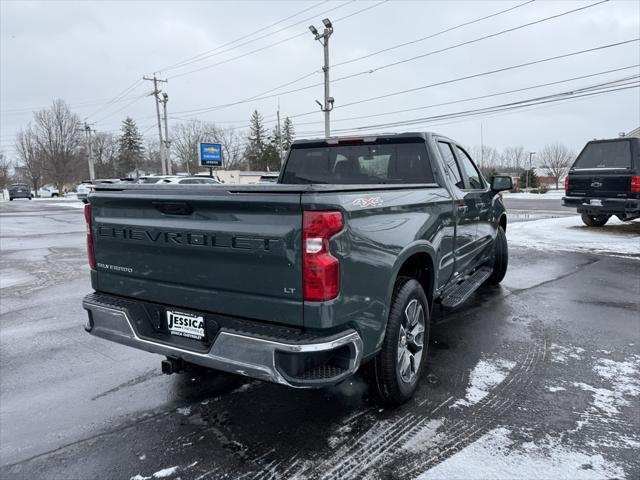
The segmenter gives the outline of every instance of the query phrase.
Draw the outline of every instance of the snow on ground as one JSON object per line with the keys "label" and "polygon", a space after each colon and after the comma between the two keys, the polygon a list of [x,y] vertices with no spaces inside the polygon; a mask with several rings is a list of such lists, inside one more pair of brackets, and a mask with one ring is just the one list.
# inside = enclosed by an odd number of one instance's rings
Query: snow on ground
{"label": "snow on ground", "polygon": [[598,253],[606,253],[624,256],[635,255],[640,256],[640,223],[636,221],[630,222],[622,222],[615,218],[611,218],[605,227],[586,227],[579,216],[570,216],[559,218],[550,218],[520,223],[513,223],[507,226],[507,236],[510,246],[517,246],[549,251],[574,251]]}
{"label": "snow on ground", "polygon": [[568,448],[549,436],[539,443],[529,442],[518,445],[509,438],[510,432],[507,428],[498,428],[489,432],[472,444],[433,468],[419,476],[418,480],[446,479],[450,480],[475,478],[490,479],[522,478],[533,479],[581,479],[624,478],[625,474],[621,467],[604,459],[601,454],[593,455]]}
{"label": "snow on ground", "polygon": [[470,374],[470,383],[466,391],[466,395],[464,399],[460,399],[453,404],[452,407],[470,406],[475,404],[484,398],[489,392],[493,388],[503,381],[515,365],[515,363],[504,359],[481,359]]}
{"label": "snow on ground", "polygon": [[32,275],[25,271],[13,268],[3,268],[0,272],[0,289],[8,288],[29,283],[34,281],[35,279]]}
{"label": "snow on ground", "polygon": [[565,194],[564,190],[551,190],[544,194],[535,194],[527,192],[520,192],[516,193],[512,192],[505,192],[500,194],[505,198],[511,198],[515,199],[520,198],[529,200],[532,199],[557,199],[562,198]]}

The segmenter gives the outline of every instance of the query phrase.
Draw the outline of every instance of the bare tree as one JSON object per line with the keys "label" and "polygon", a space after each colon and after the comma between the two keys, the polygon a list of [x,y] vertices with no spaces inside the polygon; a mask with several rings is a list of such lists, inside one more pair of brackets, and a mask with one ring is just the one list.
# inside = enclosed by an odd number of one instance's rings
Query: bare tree
{"label": "bare tree", "polygon": [[41,110],[35,113],[34,118],[35,122],[33,128],[39,153],[42,158],[43,168],[46,175],[62,193],[65,184],[82,179],[87,176],[87,167],[83,161],[79,151],[82,140],[80,129],[80,120],[78,116],[72,113],[63,100],[57,98],[50,108]]}
{"label": "bare tree", "polygon": [[504,149],[502,155],[502,169],[507,170],[510,172],[520,172],[525,166],[525,160],[526,160],[524,147],[520,146],[509,146]]}
{"label": "bare tree", "polygon": [[221,143],[225,169],[240,169],[244,168],[243,156],[244,150],[241,137],[234,128],[221,128],[211,123],[198,120],[191,120],[187,122],[175,125],[172,132],[172,140],[171,144],[172,152],[181,167],[189,173],[194,173],[199,170],[198,147],[199,142]]}
{"label": "bare tree", "polygon": [[117,176],[118,146],[117,138],[113,134],[98,132],[92,139],[92,148],[95,165],[96,175],[99,178],[111,178]]}
{"label": "bare tree", "polygon": [[549,176],[553,177],[556,185],[557,190],[559,186],[559,181],[568,171],[575,158],[575,153],[568,148],[563,144],[560,143],[546,144],[539,153],[540,163],[540,167],[547,172]]}
{"label": "bare tree", "polygon": [[234,128],[222,128],[217,130],[217,139],[222,146],[222,150],[225,168],[229,170],[244,170],[247,166],[244,157],[244,146],[242,138]]}
{"label": "bare tree", "polygon": [[477,166],[485,175],[490,176],[491,173],[495,173],[501,169],[501,156],[496,148],[486,145],[481,146],[474,146],[471,148],[469,153]]}
{"label": "bare tree", "polygon": [[4,190],[9,182],[10,174],[11,167],[12,165],[5,153],[0,151],[0,190]]}
{"label": "bare tree", "polygon": [[43,158],[39,149],[36,136],[30,123],[25,129],[21,129],[16,135],[15,146],[18,158],[17,173],[26,178],[37,195],[38,190],[42,184],[44,173]]}
{"label": "bare tree", "polygon": [[180,166],[189,173],[195,173],[198,169],[198,144],[201,142],[214,141],[214,136],[211,134],[216,130],[200,120],[192,120],[187,122],[177,124],[173,127],[171,137],[171,149]]}

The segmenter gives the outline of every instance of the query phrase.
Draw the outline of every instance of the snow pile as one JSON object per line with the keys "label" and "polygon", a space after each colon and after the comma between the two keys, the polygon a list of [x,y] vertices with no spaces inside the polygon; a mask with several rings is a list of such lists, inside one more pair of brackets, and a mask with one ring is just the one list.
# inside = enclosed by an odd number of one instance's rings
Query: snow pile
{"label": "snow pile", "polygon": [[470,384],[467,388],[465,398],[455,402],[452,407],[470,406],[475,404],[484,398],[489,392],[494,387],[501,383],[506,377],[515,365],[515,363],[504,359],[484,360],[479,361],[473,370],[470,375]]}
{"label": "snow pile", "polygon": [[582,347],[568,346],[563,346],[556,344],[552,344],[550,348],[551,353],[553,362],[558,363],[566,364],[570,359],[578,360],[582,360],[582,355],[585,351]]}
{"label": "snow pile", "polygon": [[628,397],[640,397],[640,382],[638,375],[640,368],[640,356],[632,355],[629,360],[621,362],[602,358],[598,359],[593,369],[610,388],[594,387],[582,382],[575,382],[574,386],[586,391],[593,393],[593,398],[591,410],[597,415],[615,419],[620,415],[620,408],[631,406],[632,402]]}
{"label": "snow pile", "polygon": [[509,224],[507,230],[507,237],[510,245],[550,251],[572,251],[615,254],[620,255],[635,255],[640,256],[640,222],[622,222],[615,218],[611,218],[605,227],[586,227],[579,216],[570,216],[568,217],[543,219],[527,222]]}
{"label": "snow pile", "polygon": [[537,479],[569,479],[584,480],[608,478],[625,478],[625,473],[621,467],[604,459],[601,454],[591,455],[568,448],[549,436],[539,445],[529,441],[517,446],[509,437],[510,431],[505,428],[497,428],[484,435],[477,441],[418,477],[419,480],[445,479],[452,480],[457,479],[466,480],[471,478],[494,479],[518,478]]}
{"label": "snow pile", "polygon": [[516,193],[512,192],[503,192],[502,195],[505,198],[513,198],[515,199],[520,198],[529,200],[532,199],[561,199],[565,194],[564,190],[550,190],[543,194],[536,194],[528,192],[520,192]]}

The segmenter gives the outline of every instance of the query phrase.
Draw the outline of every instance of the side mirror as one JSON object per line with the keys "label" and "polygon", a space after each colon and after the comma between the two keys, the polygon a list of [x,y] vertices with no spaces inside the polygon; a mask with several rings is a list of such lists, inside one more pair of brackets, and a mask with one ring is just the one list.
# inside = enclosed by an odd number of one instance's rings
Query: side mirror
{"label": "side mirror", "polygon": [[494,176],[491,180],[491,190],[497,192],[509,190],[513,189],[513,179],[509,176]]}

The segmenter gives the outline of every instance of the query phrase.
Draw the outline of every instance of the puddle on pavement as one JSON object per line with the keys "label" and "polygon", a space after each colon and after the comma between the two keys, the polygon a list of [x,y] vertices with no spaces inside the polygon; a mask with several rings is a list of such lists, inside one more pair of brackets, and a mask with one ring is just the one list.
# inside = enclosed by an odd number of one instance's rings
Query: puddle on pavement
{"label": "puddle on pavement", "polygon": [[526,210],[508,210],[507,213],[509,222],[523,222],[539,220],[543,219],[560,218],[565,217],[571,215],[576,215],[572,211],[571,213],[557,212],[534,212]]}

